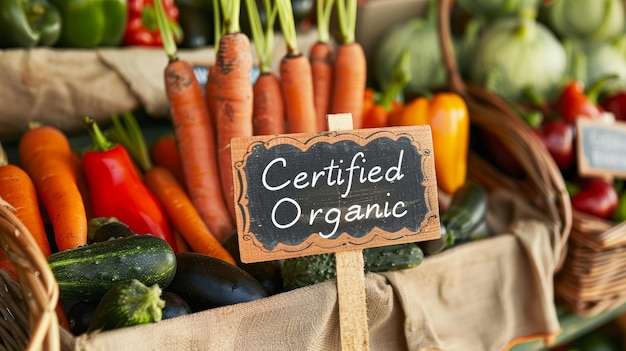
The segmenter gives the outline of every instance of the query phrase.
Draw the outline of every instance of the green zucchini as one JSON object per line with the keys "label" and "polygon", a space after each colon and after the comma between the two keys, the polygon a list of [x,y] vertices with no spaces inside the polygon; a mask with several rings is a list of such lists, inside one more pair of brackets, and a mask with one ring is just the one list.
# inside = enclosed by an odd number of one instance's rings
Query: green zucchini
{"label": "green zucchini", "polygon": [[165,301],[160,298],[162,289],[156,284],[149,287],[134,279],[119,282],[109,289],[102,298],[95,309],[93,317],[86,331],[91,332],[98,330],[108,330],[137,325],[157,322],[162,319],[162,310],[165,305]]}
{"label": "green zucchini", "polygon": [[[329,253],[287,259],[283,262],[282,270],[283,287],[288,290],[322,282],[336,277],[336,271],[335,254]],[[363,250],[364,266],[364,272],[381,272],[392,271],[416,267],[422,262],[424,255],[421,249],[417,243],[408,243],[404,244],[367,248]]]}
{"label": "green zucchini", "polygon": [[486,215],[488,204],[488,196],[484,188],[475,182],[468,180],[454,193],[447,210],[441,216],[441,238],[419,243],[426,255],[432,255],[440,252],[458,242],[464,241],[468,240],[473,231],[483,223]]}
{"label": "green zucchini", "polygon": [[58,252],[49,256],[48,263],[58,283],[61,298],[80,300],[98,300],[113,286],[121,281],[136,279],[149,286],[156,284],[163,288],[169,284],[175,275],[177,263],[175,253],[166,241],[158,237],[146,234],[136,235],[90,244],[74,249]]}

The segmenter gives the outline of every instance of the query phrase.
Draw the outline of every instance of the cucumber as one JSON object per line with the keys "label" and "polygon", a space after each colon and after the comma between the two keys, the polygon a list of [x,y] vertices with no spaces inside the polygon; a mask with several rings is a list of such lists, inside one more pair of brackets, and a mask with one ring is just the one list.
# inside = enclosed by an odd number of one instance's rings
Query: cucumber
{"label": "cucumber", "polygon": [[260,299],[269,295],[259,282],[247,272],[238,267],[219,259],[207,255],[190,252],[176,254],[177,264],[177,269],[175,277],[165,290],[178,295],[188,303],[193,312]]}
{"label": "cucumber", "polygon": [[162,310],[166,303],[160,297],[162,289],[156,284],[149,287],[135,279],[131,279],[124,281],[118,282],[105,293],[95,309],[94,314],[88,327],[86,332],[92,332],[98,330],[110,330],[137,325],[157,322],[162,319]]}
{"label": "cucumber", "polygon": [[486,215],[488,204],[488,195],[483,187],[472,181],[468,180],[454,193],[448,208],[441,216],[441,238],[419,243],[426,255],[433,255],[440,252],[456,243],[468,240],[473,231],[483,223]]}
{"label": "cucumber", "polygon": [[468,180],[463,186],[456,191],[446,212],[441,215],[441,224],[445,227],[448,234],[459,240],[463,240],[468,239],[470,235],[484,220],[486,215],[488,204],[488,197],[484,188],[473,181]]}
{"label": "cucumber", "polygon": [[[336,271],[335,254],[328,253],[288,259],[283,262],[282,271],[283,285],[286,290],[289,290],[322,282],[336,277]],[[392,271],[416,267],[422,262],[424,255],[421,249],[417,243],[408,243],[404,244],[367,248],[363,250],[364,266],[364,272],[381,272]]]}
{"label": "cucumber", "polygon": [[60,298],[67,299],[92,301],[102,298],[106,291],[119,282],[132,279],[136,279],[149,286],[156,284],[163,288],[169,284],[175,275],[177,263],[175,253],[166,241],[158,237],[146,234],[136,235],[90,244],[74,249],[54,253],[48,257],[48,263],[58,283]]}

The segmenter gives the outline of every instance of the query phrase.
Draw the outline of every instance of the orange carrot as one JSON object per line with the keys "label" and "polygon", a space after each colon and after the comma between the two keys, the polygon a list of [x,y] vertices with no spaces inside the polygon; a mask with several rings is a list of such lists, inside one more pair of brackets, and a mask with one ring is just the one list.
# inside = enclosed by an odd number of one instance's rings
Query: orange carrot
{"label": "orange carrot", "polygon": [[332,95],[332,79],[333,75],[332,54],[332,48],[328,43],[320,42],[316,42],[311,48],[309,58],[311,65],[313,84],[314,102],[318,131],[324,131],[328,130],[327,119],[327,115],[329,111],[330,100]]}
{"label": "orange carrot", "polygon": [[354,129],[362,128],[363,94],[366,84],[367,72],[365,55],[362,46],[355,39],[356,13],[356,0],[337,0],[337,10],[342,40],[335,53],[334,67],[333,95],[330,109],[332,113],[352,113]]}
{"label": "orange carrot", "polygon": [[15,165],[9,164],[0,167],[0,196],[12,206],[15,208],[14,214],[27,228],[38,245],[45,257],[47,257],[51,254],[51,250],[41,213],[35,187],[31,179],[23,169]]}
{"label": "orange carrot", "polygon": [[181,233],[176,230],[174,232],[174,237],[177,245],[178,253],[185,252],[190,252],[192,251],[188,244],[185,240]]}
{"label": "orange carrot", "polygon": [[167,135],[158,139],[150,148],[150,157],[155,165],[167,168],[176,178],[183,187],[186,188],[186,182],[183,169],[181,156],[178,147],[176,139],[174,135]]}
{"label": "orange carrot", "polygon": [[93,218],[93,210],[91,204],[90,193],[89,193],[87,181],[83,166],[82,165],[82,159],[80,155],[76,152],[72,152],[72,162],[76,176],[76,183],[80,193],[82,197],[85,208],[87,219]]}
{"label": "orange carrot", "polygon": [[333,49],[330,43],[330,36],[329,32],[330,24],[330,16],[334,0],[320,0],[316,2],[316,12],[318,36],[318,40],[311,48],[309,54],[309,58],[311,65],[313,84],[314,103],[317,119],[318,132],[324,131],[328,130],[327,120],[332,92],[333,66]]}
{"label": "orange carrot", "polygon": [[255,135],[266,135],[281,134],[286,133],[284,103],[283,94],[281,88],[280,81],[271,69],[273,49],[274,18],[276,13],[271,6],[269,0],[265,0],[265,12],[267,14],[266,29],[263,28],[255,0],[246,0],[247,7],[253,42],[258,56],[260,74],[253,86],[253,131]]}
{"label": "orange carrot", "polygon": [[205,224],[187,195],[184,190],[169,171],[162,167],[156,166],[146,172],[144,180],[147,186],[151,189],[162,204],[168,216],[173,224],[194,252],[205,254],[215,257],[236,265],[235,261],[228,251],[224,248]]}
{"label": "orange carrot", "polygon": [[218,67],[215,63],[214,65],[210,66],[208,70],[208,75],[205,87],[205,103],[209,112],[210,122],[211,120],[211,125],[214,131],[217,130],[215,119],[217,106],[217,102],[216,98],[219,88],[218,84],[216,80],[217,73],[216,72]]}
{"label": "orange carrot", "polygon": [[75,248],[87,244],[87,220],[85,206],[77,184],[77,176],[75,171],[72,151],[68,140],[63,132],[51,126],[41,126],[29,130],[21,137],[18,147],[19,159],[23,168],[32,179],[43,207],[51,220],[56,244],[59,251]]}
{"label": "orange carrot", "polygon": [[[219,88],[216,94],[216,113],[215,118],[216,128],[218,160],[222,190],[232,218],[235,218],[235,210],[230,143],[232,138],[253,135],[252,117],[253,113],[253,90],[251,76],[253,61],[249,38],[239,28],[240,0],[222,0],[221,4],[224,15],[225,34],[221,36],[217,53],[217,58],[215,74],[216,83]],[[213,232],[221,242],[229,233],[222,232]]]}
{"label": "orange carrot", "polygon": [[167,25],[161,2],[156,0],[157,16],[160,30],[167,30],[162,35],[165,51],[169,60],[164,72],[166,94],[170,103],[171,114],[185,177],[185,182],[192,201],[207,227],[220,239],[234,230],[234,222],[226,206],[226,202],[222,193],[215,142],[216,137],[212,128],[208,110],[204,100],[202,89],[194,73],[193,67],[189,62],[178,59],[176,45]]}
{"label": "orange carrot", "polygon": [[267,135],[282,134],[286,133],[284,102],[280,81],[277,76],[271,73],[262,73],[255,83],[253,89],[254,100],[253,125],[255,135]]}
{"label": "orange carrot", "polygon": [[14,208],[16,217],[22,222],[29,231],[46,258],[51,254],[50,245],[44,224],[35,187],[31,178],[20,166],[9,164],[4,150],[0,143],[0,196]]}
{"label": "orange carrot", "polygon": [[309,59],[300,52],[297,46],[297,42],[295,25],[293,19],[291,4],[289,0],[276,1],[281,28],[287,47],[287,52],[280,62],[279,67],[281,83],[285,102],[285,109],[288,125],[288,131],[291,133],[308,132],[314,132],[318,131],[317,120],[313,96],[313,86],[311,66]]}
{"label": "orange carrot", "polygon": [[216,78],[217,74],[217,54],[222,33],[221,20],[221,14],[218,0],[212,0],[214,41],[215,61],[209,68],[207,72],[208,76],[205,85],[205,102],[208,109],[211,122],[214,130],[217,130],[215,119],[217,102],[216,100],[217,92],[219,88]]}

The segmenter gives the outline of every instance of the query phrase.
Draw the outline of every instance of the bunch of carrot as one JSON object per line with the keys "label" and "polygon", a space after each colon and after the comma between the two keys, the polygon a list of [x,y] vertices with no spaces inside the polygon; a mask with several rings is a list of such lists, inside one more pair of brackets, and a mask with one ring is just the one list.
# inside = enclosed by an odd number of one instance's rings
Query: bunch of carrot
{"label": "bunch of carrot", "polygon": [[[190,64],[178,59],[174,41],[169,39],[163,44],[170,61],[165,69],[165,88],[170,104],[172,121],[175,128],[175,144],[182,174],[177,176],[206,225],[220,242],[235,230],[235,211],[230,144],[233,138],[245,136],[306,132],[321,132],[327,130],[326,115],[330,113],[352,113],[356,129],[362,126],[363,94],[366,82],[366,63],[362,48],[355,40],[356,0],[326,0],[317,2],[318,40],[307,57],[299,50],[290,0],[262,0],[267,15],[265,25],[261,24],[256,0],[245,0],[261,76],[256,81],[252,81],[253,56],[250,38],[241,32],[239,18],[241,7],[241,0],[218,0],[213,2],[216,27],[216,51],[215,64],[210,67],[204,95],[198,84]],[[281,58],[278,75],[271,70],[272,56],[274,49],[273,31],[276,16],[287,47],[287,53]],[[335,3],[343,38],[336,52],[330,42],[330,19]]]}

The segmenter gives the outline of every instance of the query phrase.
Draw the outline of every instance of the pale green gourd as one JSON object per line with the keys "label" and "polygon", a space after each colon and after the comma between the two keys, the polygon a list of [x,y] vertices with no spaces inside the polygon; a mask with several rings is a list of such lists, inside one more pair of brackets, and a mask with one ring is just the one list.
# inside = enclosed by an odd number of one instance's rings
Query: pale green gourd
{"label": "pale green gourd", "polygon": [[554,0],[550,4],[542,9],[545,13],[541,16],[557,34],[563,38],[574,39],[585,42],[594,41],[602,41],[611,39],[616,37],[623,31],[625,24],[624,3],[620,0]]}
{"label": "pale green gourd", "polygon": [[547,27],[533,18],[519,16],[500,19],[487,26],[478,41],[471,64],[470,73],[470,79],[497,94],[513,101],[523,101],[525,97],[524,89],[530,88],[537,94],[546,99],[552,98],[565,78],[567,66],[567,58],[563,45]]}
{"label": "pale green gourd", "polygon": [[474,16],[490,18],[496,18],[508,15],[514,15],[522,9],[532,8],[537,9],[539,5],[539,0],[456,0],[459,7],[463,9]]}
{"label": "pale green gourd", "polygon": [[374,56],[374,78],[380,90],[385,90],[392,83],[394,66],[405,49],[409,49],[411,78],[404,90],[407,94],[415,94],[446,84],[447,74],[443,59],[438,28],[437,12],[438,6],[437,0],[430,0],[428,13],[426,17],[414,18],[396,25],[386,32],[380,41]]}

